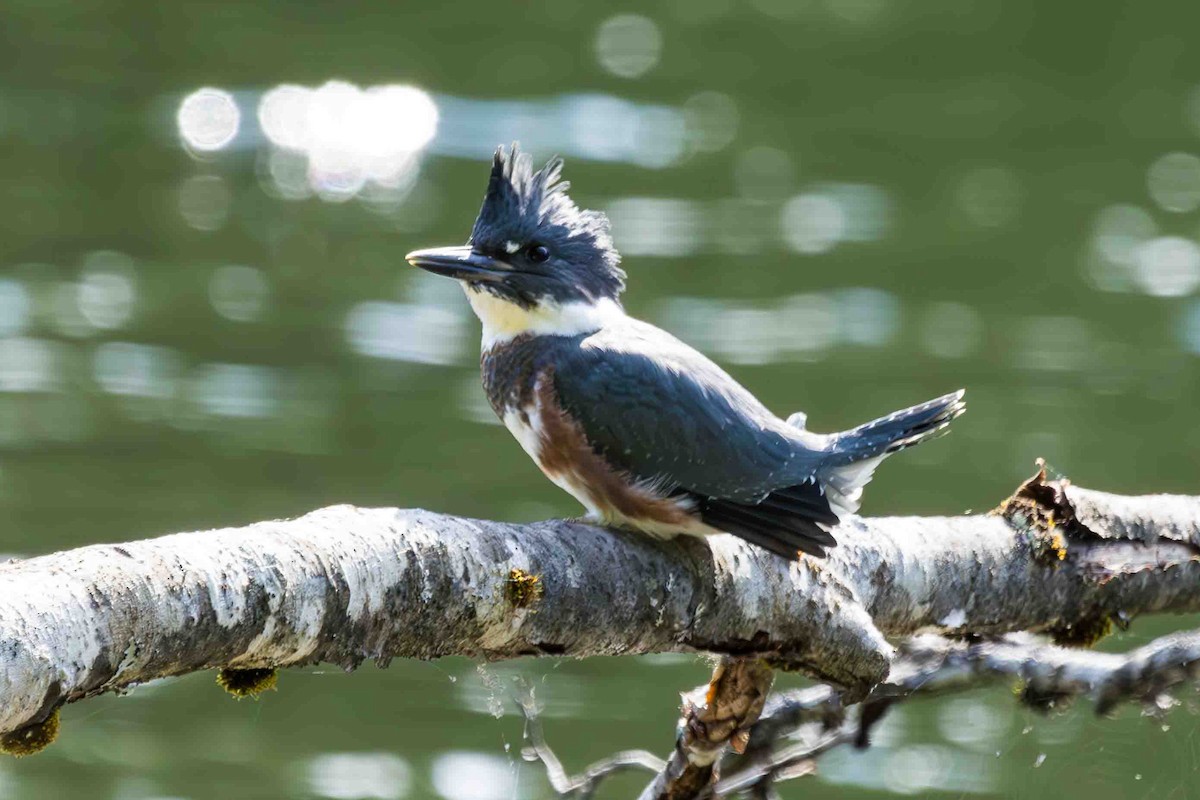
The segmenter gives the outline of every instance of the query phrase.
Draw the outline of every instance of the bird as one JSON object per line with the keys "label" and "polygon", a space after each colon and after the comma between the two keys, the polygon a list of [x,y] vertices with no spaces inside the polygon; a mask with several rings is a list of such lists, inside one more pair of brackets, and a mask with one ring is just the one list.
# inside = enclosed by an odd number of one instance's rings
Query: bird
{"label": "bird", "polygon": [[459,281],[482,326],[481,381],[492,409],[548,479],[577,499],[587,510],[586,519],[601,525],[634,530],[660,538],[729,533],[782,558],[823,557],[837,542],[832,532],[843,518],[858,511],[863,489],[884,457],[942,434],[965,407],[962,389],[835,434],[808,431],[803,412],[782,420],[712,360],[665,331],[626,313],[620,300],[627,282],[605,213],[577,208],[562,177],[563,159],[555,157],[535,172],[531,157],[514,144],[496,149],[486,193],[466,245],[416,250],[405,256],[410,265]]}

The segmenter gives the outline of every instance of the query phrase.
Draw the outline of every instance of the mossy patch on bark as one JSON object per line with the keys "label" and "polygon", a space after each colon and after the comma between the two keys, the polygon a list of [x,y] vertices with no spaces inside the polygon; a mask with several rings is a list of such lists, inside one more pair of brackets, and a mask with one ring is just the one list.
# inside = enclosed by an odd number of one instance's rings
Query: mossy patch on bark
{"label": "mossy patch on bark", "polygon": [[54,709],[46,719],[0,736],[0,752],[15,757],[22,757],[38,753],[56,740],[60,727],[60,717],[58,709]]}
{"label": "mossy patch on bark", "polygon": [[223,668],[217,671],[216,683],[227,692],[237,698],[256,698],[264,692],[277,689],[278,673],[275,668],[251,668],[247,669]]}
{"label": "mossy patch on bark", "polygon": [[1045,566],[1055,566],[1066,559],[1068,551],[1067,539],[1060,530],[1054,528],[1054,522],[1051,514],[1049,521],[1051,528],[1047,530],[1039,530],[1031,531],[1027,540],[1031,555],[1036,562]]}
{"label": "mossy patch on bark", "polygon": [[518,568],[513,568],[507,577],[504,590],[506,600],[515,608],[527,608],[533,605],[543,597],[545,589],[540,576],[530,573]]}

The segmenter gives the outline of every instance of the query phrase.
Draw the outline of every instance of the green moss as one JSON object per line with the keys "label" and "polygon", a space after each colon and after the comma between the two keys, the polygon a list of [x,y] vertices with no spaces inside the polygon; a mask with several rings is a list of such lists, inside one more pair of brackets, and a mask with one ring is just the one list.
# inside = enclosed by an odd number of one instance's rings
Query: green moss
{"label": "green moss", "polygon": [[544,587],[539,576],[514,567],[507,577],[504,590],[507,601],[516,608],[526,608],[531,606],[544,596]]}
{"label": "green moss", "polygon": [[46,719],[39,723],[33,724],[0,736],[0,752],[15,757],[21,757],[31,755],[39,752],[55,741],[59,733],[60,723],[59,709],[55,709]]}
{"label": "green moss", "polygon": [[1067,541],[1060,529],[1056,528],[1052,512],[1047,518],[1048,526],[1045,530],[1034,530],[1029,533],[1028,539],[1031,555],[1036,562],[1045,566],[1055,566],[1066,559],[1068,548]]}
{"label": "green moss", "polygon": [[255,668],[245,669],[223,668],[218,671],[216,679],[217,684],[230,694],[239,699],[248,697],[256,698],[263,692],[276,689],[279,672],[273,668]]}
{"label": "green moss", "polygon": [[1087,617],[1075,622],[1050,629],[1049,633],[1055,643],[1061,646],[1080,648],[1090,648],[1104,638],[1112,633],[1115,627],[1113,617],[1101,614]]}

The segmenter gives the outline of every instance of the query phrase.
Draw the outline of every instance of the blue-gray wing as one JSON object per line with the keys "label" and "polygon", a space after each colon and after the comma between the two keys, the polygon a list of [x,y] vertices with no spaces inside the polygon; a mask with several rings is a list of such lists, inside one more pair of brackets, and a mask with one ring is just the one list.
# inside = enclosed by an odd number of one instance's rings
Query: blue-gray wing
{"label": "blue-gray wing", "polygon": [[562,340],[553,358],[555,390],[564,410],[581,427],[591,446],[611,465],[640,480],[651,481],[669,493],[690,498],[702,521],[786,558],[794,558],[800,550],[820,557],[836,542],[827,529],[838,522],[815,472],[824,454],[805,443],[820,438],[789,428],[711,361],[655,328],[639,324],[636,328]]}
{"label": "blue-gray wing", "polygon": [[811,475],[815,455],[799,444],[797,435],[715,364],[677,340],[647,325],[613,334],[603,332],[571,341],[554,356],[556,393],[568,414],[581,426],[592,447],[610,463],[640,478],[709,497],[756,503],[775,488],[792,485]]}
{"label": "blue-gray wing", "polygon": [[579,347],[565,349],[554,361],[554,386],[566,412],[581,426],[590,444],[607,462],[641,480],[653,481],[714,497],[756,501],[766,495],[773,480],[787,483],[788,468],[793,460],[794,444],[780,432],[767,427],[769,412],[727,375],[699,361],[684,371],[654,355],[609,349],[587,338]]}

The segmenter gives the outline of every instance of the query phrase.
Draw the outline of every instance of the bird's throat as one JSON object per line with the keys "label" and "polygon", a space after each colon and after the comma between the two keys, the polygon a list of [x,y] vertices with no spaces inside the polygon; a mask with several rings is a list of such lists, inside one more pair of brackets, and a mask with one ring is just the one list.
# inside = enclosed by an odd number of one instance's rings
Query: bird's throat
{"label": "bird's throat", "polygon": [[618,303],[606,298],[593,302],[575,301],[563,304],[547,299],[528,307],[524,307],[485,290],[476,289],[468,284],[463,284],[465,292],[473,310],[482,323],[482,347],[485,351],[525,334],[536,335],[571,336],[595,332],[610,322],[624,317],[624,311]]}

